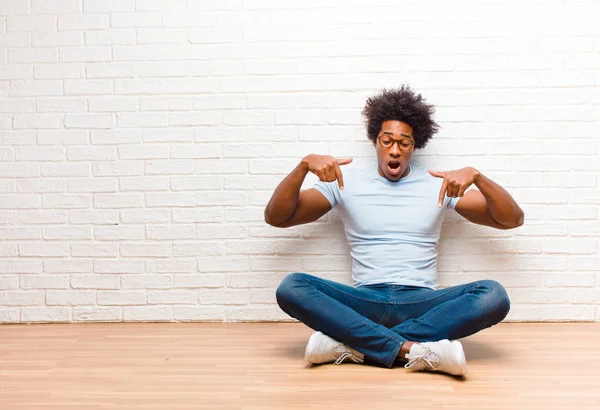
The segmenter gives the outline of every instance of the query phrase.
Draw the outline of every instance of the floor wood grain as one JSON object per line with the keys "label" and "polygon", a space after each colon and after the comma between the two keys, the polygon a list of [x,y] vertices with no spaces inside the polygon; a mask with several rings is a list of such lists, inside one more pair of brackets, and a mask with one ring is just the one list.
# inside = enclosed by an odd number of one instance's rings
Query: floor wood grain
{"label": "floor wood grain", "polygon": [[555,409],[600,410],[600,323],[502,324],[463,340],[469,368],[469,375],[463,380],[440,374],[407,372],[402,368],[389,369],[355,364],[308,366],[303,360],[304,347],[311,330],[298,323],[170,324],[166,323],[117,324],[0,325],[0,410],[23,409],[230,409],[259,410],[314,409]]}

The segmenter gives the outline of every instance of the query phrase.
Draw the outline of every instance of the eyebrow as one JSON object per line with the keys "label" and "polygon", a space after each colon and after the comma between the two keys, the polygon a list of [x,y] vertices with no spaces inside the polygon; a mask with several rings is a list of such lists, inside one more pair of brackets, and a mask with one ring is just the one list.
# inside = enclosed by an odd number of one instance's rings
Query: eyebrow
{"label": "eyebrow", "polygon": [[[388,135],[393,136],[394,134],[390,132],[384,132],[380,135]],[[410,135],[402,133],[402,134],[399,135],[405,137],[409,138],[413,138]]]}

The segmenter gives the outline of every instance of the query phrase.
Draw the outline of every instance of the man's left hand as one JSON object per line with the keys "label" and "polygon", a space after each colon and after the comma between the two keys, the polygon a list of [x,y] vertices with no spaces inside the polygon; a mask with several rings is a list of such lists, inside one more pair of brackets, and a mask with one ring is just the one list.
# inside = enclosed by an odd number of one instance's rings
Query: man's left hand
{"label": "man's left hand", "polygon": [[442,186],[439,194],[438,205],[440,207],[442,206],[445,194],[446,195],[453,198],[458,197],[462,197],[467,189],[476,181],[480,174],[475,168],[470,167],[466,167],[461,169],[452,171],[440,172],[429,170],[429,173],[433,176],[439,178],[443,178]]}

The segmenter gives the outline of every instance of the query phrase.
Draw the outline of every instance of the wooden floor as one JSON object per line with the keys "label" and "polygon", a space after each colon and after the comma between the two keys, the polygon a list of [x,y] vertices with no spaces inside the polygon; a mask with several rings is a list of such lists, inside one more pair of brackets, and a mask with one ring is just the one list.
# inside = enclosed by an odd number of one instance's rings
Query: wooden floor
{"label": "wooden floor", "polygon": [[87,324],[65,325],[0,325],[0,409],[174,409],[270,409],[274,410],[297,409],[517,409],[600,409],[600,324],[502,324],[463,340],[469,367],[469,375],[463,380],[440,374],[407,372],[402,368],[389,369],[355,364],[308,366],[303,360],[304,347],[311,331],[302,325],[289,323],[241,324]]}

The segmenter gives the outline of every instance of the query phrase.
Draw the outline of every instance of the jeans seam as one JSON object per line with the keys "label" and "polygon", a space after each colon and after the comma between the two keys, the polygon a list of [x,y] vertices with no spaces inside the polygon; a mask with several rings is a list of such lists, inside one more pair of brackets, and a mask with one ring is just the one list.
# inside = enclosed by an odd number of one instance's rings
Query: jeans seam
{"label": "jeans seam", "polygon": [[452,292],[453,289],[449,289],[445,292],[436,294],[434,297],[413,301],[409,301],[403,302],[402,301],[396,302],[390,301],[389,304],[398,305],[405,305],[416,304],[426,302],[428,302],[447,295],[448,293]]}
{"label": "jeans seam", "polygon": [[[354,295],[352,295],[334,287],[325,282],[320,281],[316,281],[320,284],[326,286],[331,289],[338,292],[343,294],[346,296],[359,300],[367,302],[382,304],[389,304],[389,302],[375,300],[358,297]],[[314,280],[313,279],[309,279],[306,281],[312,285],[313,285]]]}
{"label": "jeans seam", "polygon": [[[468,295],[470,294],[466,293],[449,302],[447,306],[444,307],[446,308],[452,306],[462,300],[463,297],[470,296]],[[410,326],[403,330],[407,332],[416,326],[416,323],[413,322]],[[432,318],[428,318],[428,319],[432,319],[436,317],[439,313],[442,310],[437,310],[432,316]],[[429,313],[428,311],[426,314]]]}

